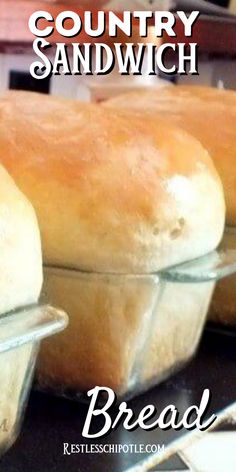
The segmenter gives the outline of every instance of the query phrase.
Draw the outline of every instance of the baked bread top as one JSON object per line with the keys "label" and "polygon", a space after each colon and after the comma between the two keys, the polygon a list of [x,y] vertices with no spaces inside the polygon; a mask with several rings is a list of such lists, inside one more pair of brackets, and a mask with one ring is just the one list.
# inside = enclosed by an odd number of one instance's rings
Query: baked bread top
{"label": "baked bread top", "polygon": [[96,104],[89,104],[26,92],[9,92],[0,97],[0,159],[35,207],[41,228],[45,264],[91,271],[122,273],[144,273],[156,271],[180,262],[200,256],[214,249],[221,239],[224,226],[225,208],[221,182],[208,153],[198,141],[183,130],[171,125],[169,121],[120,110],[108,109]]}
{"label": "baked bread top", "polygon": [[214,88],[199,86],[178,86],[172,87],[161,88],[160,92],[150,91],[133,92],[115,97],[104,103],[105,107],[126,108],[130,110],[137,110],[155,114],[156,120],[160,116],[167,119],[170,124],[180,126],[198,139],[208,151],[212,158],[222,180],[224,188],[226,201],[226,217],[228,225],[236,225],[236,92],[229,90],[221,90]]}

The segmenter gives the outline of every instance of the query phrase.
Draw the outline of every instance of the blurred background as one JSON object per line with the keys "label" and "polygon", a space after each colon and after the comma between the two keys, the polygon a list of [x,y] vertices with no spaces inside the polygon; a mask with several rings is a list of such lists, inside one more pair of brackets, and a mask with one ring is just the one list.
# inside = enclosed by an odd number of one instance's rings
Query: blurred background
{"label": "blurred background", "polygon": [[[178,0],[99,0],[95,1],[89,0],[58,0],[0,0],[0,90],[13,89],[24,89],[84,100],[95,100],[99,101],[127,90],[148,87],[159,87],[168,82],[193,84],[194,83],[209,85],[216,87],[236,89],[236,0],[216,0],[212,1],[196,0]],[[190,41],[199,43],[199,76],[183,75],[167,76],[157,70],[155,76],[148,76],[145,72],[145,66],[142,76],[120,76],[116,69],[108,76],[56,76],[43,80],[34,80],[29,73],[29,65],[37,59],[32,50],[32,44],[33,38],[28,29],[28,18],[33,11],[42,9],[49,10],[55,17],[61,10],[70,9],[80,12],[87,9],[95,11],[99,9],[111,9],[116,12],[127,10],[150,10],[169,9],[173,11],[180,9],[187,11],[198,9],[201,11],[201,16],[194,28],[194,36]],[[139,38],[137,28],[133,28],[133,37],[129,40],[135,42],[145,41],[154,42],[158,47],[159,41],[169,42],[170,38],[166,37],[160,40],[153,35],[153,29],[150,23],[148,38]],[[177,21],[176,30],[178,38],[171,38],[172,42],[186,42],[181,24]],[[166,58],[166,64],[169,68],[175,61],[174,55],[169,54]],[[110,37],[106,36],[99,39],[112,46]],[[78,39],[79,42],[84,42],[87,38],[82,32]],[[114,41],[119,42],[126,42],[127,38],[120,36]],[[55,34],[53,38],[54,42],[61,40]],[[53,48],[48,54],[53,56]]]}

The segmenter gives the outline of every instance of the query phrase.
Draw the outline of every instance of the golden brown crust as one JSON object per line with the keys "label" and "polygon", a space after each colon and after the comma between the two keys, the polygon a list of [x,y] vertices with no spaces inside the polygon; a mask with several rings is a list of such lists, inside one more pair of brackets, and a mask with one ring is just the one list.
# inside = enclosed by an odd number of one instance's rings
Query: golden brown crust
{"label": "golden brown crust", "polygon": [[42,233],[44,254],[44,261],[49,264],[99,271],[122,272],[151,272],[187,259],[200,256],[216,247],[222,235],[224,220],[224,202],[221,184],[209,156],[200,143],[180,129],[170,126],[169,122],[120,111],[109,110],[97,105],[79,103],[25,92],[10,92],[0,98],[0,159],[32,202],[37,212]]}
{"label": "golden brown crust", "polygon": [[225,192],[228,224],[236,225],[236,167],[235,163],[236,149],[236,92],[216,89],[207,87],[191,86],[177,86],[175,87],[168,87],[161,89],[159,93],[151,91],[147,91],[122,95],[108,101],[104,105],[107,107],[127,108],[138,110],[144,110],[151,113],[154,112],[156,117],[160,116],[168,118],[170,124],[176,124],[181,126],[187,131],[201,141],[212,157],[222,180]]}

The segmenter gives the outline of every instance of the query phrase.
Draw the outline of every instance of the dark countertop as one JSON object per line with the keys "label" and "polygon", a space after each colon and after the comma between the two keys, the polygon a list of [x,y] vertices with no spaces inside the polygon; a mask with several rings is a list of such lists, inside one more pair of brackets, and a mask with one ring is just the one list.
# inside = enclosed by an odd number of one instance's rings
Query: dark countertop
{"label": "dark countertop", "polygon": [[[22,433],[16,443],[0,462],[0,468],[1,472],[114,472],[123,472],[146,457],[145,455],[131,454],[115,454],[111,455],[97,454],[63,455],[63,443],[89,443],[81,435],[87,408],[86,404],[76,403],[37,392],[32,392],[24,424]],[[206,333],[202,341],[198,355],[183,371],[170,379],[170,380],[129,402],[130,405],[137,414],[145,404],[153,403],[160,412],[167,404],[174,403],[182,413],[188,406],[199,403],[204,388],[210,388],[212,397],[208,415],[221,410],[236,400],[236,338],[212,333]],[[163,444],[167,445],[175,439],[180,439],[187,431],[143,431],[139,429],[132,432],[125,431],[123,427],[120,427],[99,443],[124,443]],[[169,464],[167,469],[163,466],[155,467],[156,470],[184,470],[179,461],[176,457]],[[92,441],[98,443],[98,439]]]}

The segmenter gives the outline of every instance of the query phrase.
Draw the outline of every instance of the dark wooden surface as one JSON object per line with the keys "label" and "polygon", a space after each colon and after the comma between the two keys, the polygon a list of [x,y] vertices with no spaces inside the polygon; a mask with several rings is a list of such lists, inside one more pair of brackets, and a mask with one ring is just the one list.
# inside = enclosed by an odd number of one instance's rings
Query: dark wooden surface
{"label": "dark wooden surface", "polygon": [[[22,433],[14,446],[0,462],[0,468],[1,472],[112,472],[122,472],[132,465],[136,464],[145,457],[138,455],[108,455],[86,454],[63,456],[63,443],[66,442],[79,444],[87,442],[80,436],[87,410],[87,405],[76,403],[34,392],[31,397],[24,424]],[[236,400],[236,338],[216,334],[206,333],[202,341],[198,355],[183,371],[172,378],[168,381],[131,401],[130,405],[137,413],[145,404],[154,403],[160,412],[164,406],[171,403],[175,404],[182,413],[188,406],[198,403],[204,388],[210,388],[212,393],[212,400],[208,415],[220,410]],[[136,443],[167,444],[187,432],[181,431],[143,431],[139,429],[133,432],[126,432],[121,426],[100,443]],[[173,470],[178,466],[175,459],[167,470]],[[159,466],[154,470],[166,470]]]}

